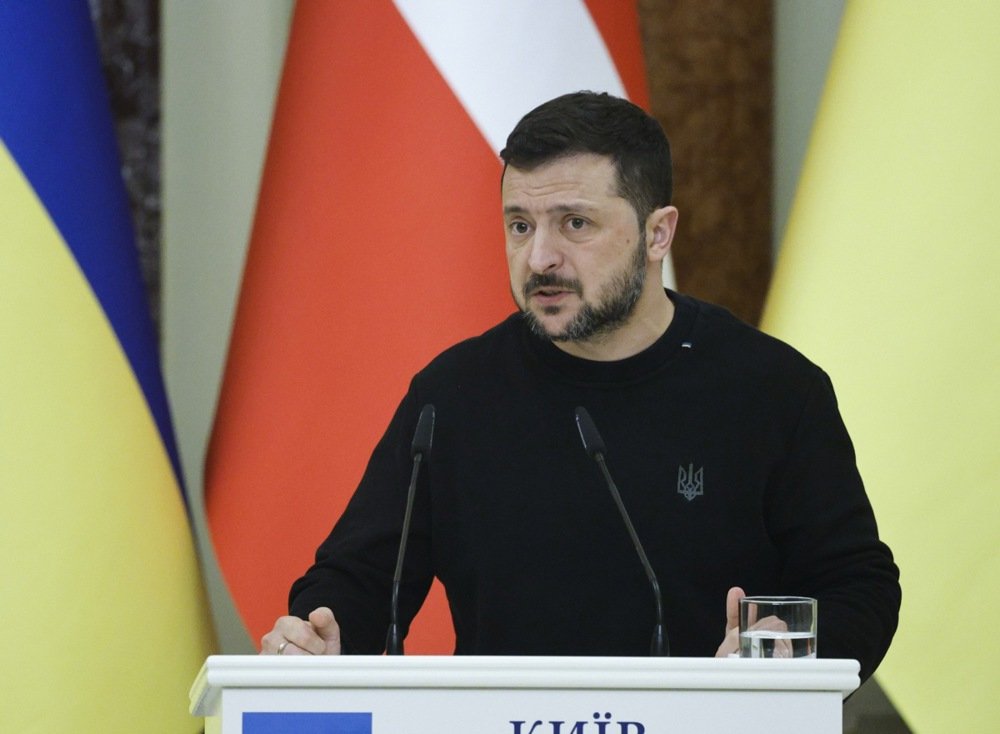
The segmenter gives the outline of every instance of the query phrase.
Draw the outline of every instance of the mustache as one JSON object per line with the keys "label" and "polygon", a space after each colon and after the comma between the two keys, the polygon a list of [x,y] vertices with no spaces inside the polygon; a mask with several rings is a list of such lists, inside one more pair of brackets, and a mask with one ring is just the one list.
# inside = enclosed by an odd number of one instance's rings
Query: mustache
{"label": "mustache", "polygon": [[564,278],[551,274],[542,274],[532,273],[525,283],[523,289],[524,298],[528,298],[532,292],[540,288],[558,288],[572,291],[578,294],[582,294],[582,285],[580,281],[576,279]]}

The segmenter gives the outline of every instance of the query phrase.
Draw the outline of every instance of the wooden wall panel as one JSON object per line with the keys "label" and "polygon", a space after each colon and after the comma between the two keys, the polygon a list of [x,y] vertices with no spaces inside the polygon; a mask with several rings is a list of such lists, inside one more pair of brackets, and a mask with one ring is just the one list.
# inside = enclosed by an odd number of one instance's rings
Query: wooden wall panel
{"label": "wooden wall panel", "polygon": [[772,75],[772,0],[638,0],[653,112],[670,137],[674,161],[674,202],[682,214],[673,250],[678,289],[724,306],[751,323],[758,323],[772,268],[771,203]]}
{"label": "wooden wall panel", "polygon": [[129,197],[137,247],[152,318],[159,334],[160,310],[160,238],[161,216],[160,181],[160,141],[159,0],[91,0],[90,7],[97,34],[122,161],[122,174]]}

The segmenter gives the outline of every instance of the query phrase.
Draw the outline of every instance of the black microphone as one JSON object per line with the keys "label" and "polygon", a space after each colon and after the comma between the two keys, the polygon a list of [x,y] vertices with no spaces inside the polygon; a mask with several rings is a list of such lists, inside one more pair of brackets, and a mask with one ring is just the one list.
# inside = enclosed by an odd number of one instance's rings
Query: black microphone
{"label": "black microphone", "polygon": [[430,452],[432,442],[435,419],[435,410],[433,405],[427,403],[420,412],[411,447],[411,456],[413,460],[412,471],[407,496],[401,538],[392,584],[390,612],[390,624],[386,639],[386,655],[402,655],[404,650],[398,622],[399,604],[399,594],[403,564],[405,556],[419,467],[424,456]]}
{"label": "black microphone", "polygon": [[651,586],[655,602],[656,620],[651,640],[650,656],[669,656],[669,643],[663,621],[662,599],[658,580],[639,539],[616,486],[605,463],[606,447],[591,417],[585,408],[577,407],[575,411],[576,422],[585,450],[599,465],[616,505],[625,524],[635,549]]}

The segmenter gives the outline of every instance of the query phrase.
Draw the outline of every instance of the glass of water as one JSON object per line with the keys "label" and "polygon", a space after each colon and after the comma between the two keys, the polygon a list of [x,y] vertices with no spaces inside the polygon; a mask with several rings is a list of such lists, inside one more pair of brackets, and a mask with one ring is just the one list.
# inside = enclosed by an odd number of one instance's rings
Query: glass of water
{"label": "glass of water", "polygon": [[759,658],[815,658],[817,647],[816,627],[817,619],[817,602],[814,598],[794,596],[754,596],[740,599],[740,657]]}

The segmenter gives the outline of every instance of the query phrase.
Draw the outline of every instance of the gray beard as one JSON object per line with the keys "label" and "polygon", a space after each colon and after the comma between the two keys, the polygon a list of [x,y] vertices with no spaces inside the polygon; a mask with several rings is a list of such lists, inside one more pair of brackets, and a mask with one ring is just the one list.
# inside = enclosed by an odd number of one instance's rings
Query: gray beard
{"label": "gray beard", "polygon": [[[632,260],[627,267],[615,275],[602,290],[597,304],[586,303],[568,325],[558,334],[550,334],[530,310],[523,309],[527,323],[535,335],[556,342],[584,341],[611,333],[626,323],[633,314],[642,294],[646,275],[646,252],[645,233],[641,231],[639,243]],[[579,294],[581,287],[579,281],[561,281],[552,276],[532,276],[525,285],[525,299],[530,290],[542,285],[558,285],[564,287],[574,287]]]}

